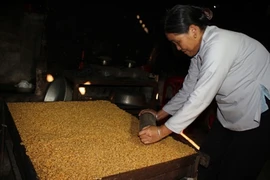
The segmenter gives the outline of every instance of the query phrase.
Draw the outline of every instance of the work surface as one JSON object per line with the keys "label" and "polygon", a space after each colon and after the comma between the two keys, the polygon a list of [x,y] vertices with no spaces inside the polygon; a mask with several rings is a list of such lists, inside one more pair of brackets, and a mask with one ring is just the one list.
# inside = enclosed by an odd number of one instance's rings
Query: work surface
{"label": "work surface", "polygon": [[8,106],[26,150],[37,173],[40,179],[60,180],[65,179],[99,179],[113,175],[143,168],[170,161],[195,154],[195,150],[170,136],[160,142],[150,145],[145,145],[141,143],[138,137],[139,123],[138,119],[108,101],[88,101],[78,102],[73,101],[69,102],[44,102],[8,103]]}

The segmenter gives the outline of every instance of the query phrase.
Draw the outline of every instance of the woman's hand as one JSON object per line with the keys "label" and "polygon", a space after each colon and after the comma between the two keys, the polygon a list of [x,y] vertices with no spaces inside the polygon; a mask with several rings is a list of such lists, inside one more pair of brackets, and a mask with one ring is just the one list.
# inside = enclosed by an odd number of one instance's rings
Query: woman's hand
{"label": "woman's hand", "polygon": [[142,143],[147,144],[151,144],[157,142],[166,137],[173,132],[164,125],[160,125],[162,126],[147,126],[142,129],[139,133],[138,135]]}
{"label": "woman's hand", "polygon": [[142,143],[147,144],[151,144],[157,142],[162,139],[160,130],[158,126],[147,126],[143,128],[139,133],[139,137]]}

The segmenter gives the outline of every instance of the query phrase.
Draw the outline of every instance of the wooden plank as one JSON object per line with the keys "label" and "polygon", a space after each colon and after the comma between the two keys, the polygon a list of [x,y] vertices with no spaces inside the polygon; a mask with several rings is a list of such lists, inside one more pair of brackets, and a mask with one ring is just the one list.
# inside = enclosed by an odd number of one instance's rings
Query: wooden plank
{"label": "wooden plank", "polygon": [[102,178],[102,180],[153,180],[160,180],[165,179],[167,180],[174,179],[177,177],[183,177],[187,175],[189,170],[194,167],[192,167],[195,161],[197,154],[192,155],[177,159],[167,162],[147,167],[118,174]]}
{"label": "wooden plank", "polygon": [[13,141],[12,142],[12,150],[14,157],[16,161],[16,164],[20,172],[21,179],[26,180],[37,180],[37,174],[32,163],[30,159],[26,154],[26,150],[24,146],[20,144],[22,141],[13,119],[7,105],[5,101],[0,98],[0,107],[1,111],[0,112],[1,116],[0,121],[1,119],[1,124],[5,124],[7,126],[7,130],[5,134],[4,135],[5,140]]}

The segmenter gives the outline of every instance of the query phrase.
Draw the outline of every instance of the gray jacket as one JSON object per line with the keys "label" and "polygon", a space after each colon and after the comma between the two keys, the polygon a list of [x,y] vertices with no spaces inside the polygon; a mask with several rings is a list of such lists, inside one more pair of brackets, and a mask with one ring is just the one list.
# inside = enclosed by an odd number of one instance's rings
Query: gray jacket
{"label": "gray jacket", "polygon": [[258,41],[244,34],[223,29],[213,26],[208,26],[205,30],[199,52],[192,58],[188,73],[183,84],[183,87],[162,109],[173,116],[165,123],[166,127],[176,133],[180,133],[184,129],[198,117],[208,106],[215,97],[218,106],[217,113],[218,118],[222,125],[230,130],[241,131],[251,129],[259,126],[260,118],[261,113],[268,109],[265,105],[265,96],[269,95],[270,89],[270,55],[266,48]]}

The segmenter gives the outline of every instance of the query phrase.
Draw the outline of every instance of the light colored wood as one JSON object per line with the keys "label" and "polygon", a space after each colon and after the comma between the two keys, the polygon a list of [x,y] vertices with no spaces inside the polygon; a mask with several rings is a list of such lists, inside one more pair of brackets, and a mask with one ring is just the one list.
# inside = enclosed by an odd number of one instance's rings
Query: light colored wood
{"label": "light colored wood", "polygon": [[195,142],[182,132],[179,134],[186,139],[189,143],[193,145],[193,147],[195,147],[198,151],[200,148],[200,146],[195,143]]}

